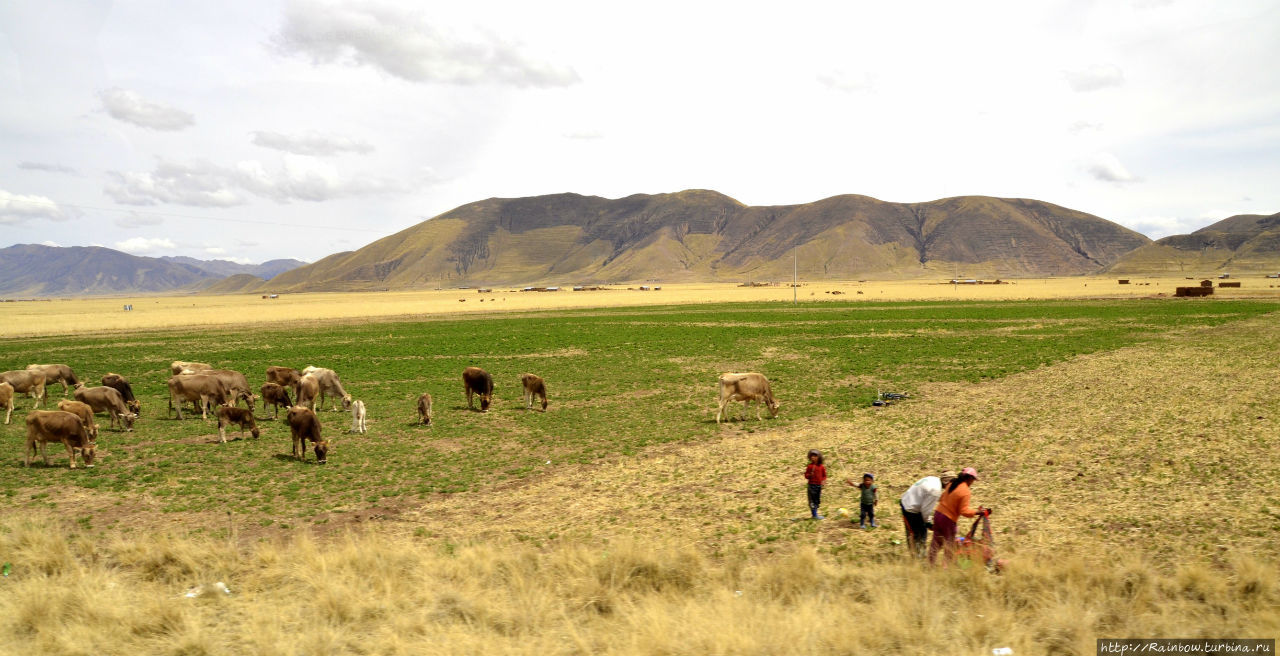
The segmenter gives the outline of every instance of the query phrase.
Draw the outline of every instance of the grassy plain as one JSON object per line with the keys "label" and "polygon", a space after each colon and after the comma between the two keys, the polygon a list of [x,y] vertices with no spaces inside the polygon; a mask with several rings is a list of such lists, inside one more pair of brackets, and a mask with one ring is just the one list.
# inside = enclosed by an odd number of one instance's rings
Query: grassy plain
{"label": "grassy plain", "polygon": [[[1003,645],[1022,653],[1091,653],[1095,636],[1277,636],[1280,466],[1275,427],[1280,408],[1272,380],[1280,361],[1280,336],[1271,299],[994,301],[990,302],[761,303],[568,310],[411,321],[345,322],[136,333],[7,339],[0,369],[63,361],[91,380],[110,369],[131,376],[146,406],[136,433],[102,430],[97,469],[71,472],[60,453],[51,467],[21,468],[21,425],[1,427],[0,557],[17,566],[0,599],[0,625],[22,645],[53,653],[413,653],[448,644],[452,651],[611,653],[937,652],[984,653]],[[370,434],[346,436],[347,415],[321,413],[335,446],[326,467],[292,462],[284,424],[264,422],[263,437],[218,445],[212,424],[164,419],[163,383],[172,359],[197,359],[245,371],[256,381],[269,364],[332,366],[370,410]],[[984,472],[974,501],[995,507],[998,547],[1014,566],[1000,578],[970,570],[928,571],[904,560],[894,505],[903,488],[923,474],[968,463]],[[827,452],[834,482],[869,470],[879,474],[885,530],[859,531],[847,522],[803,522],[802,455],[811,446]],[[714,377],[720,370],[768,372],[784,408],[777,420],[713,423]],[[497,378],[497,407],[487,415],[465,411],[457,373],[469,363],[487,367]],[[552,397],[547,414],[520,409],[516,376],[526,369],[547,377]],[[437,426],[414,427],[412,400],[426,389],[437,398]],[[234,594],[182,599],[186,587],[226,579]],[[868,407],[878,388],[911,393],[912,399],[884,409]],[[855,506],[852,493],[830,486],[826,506]]]}

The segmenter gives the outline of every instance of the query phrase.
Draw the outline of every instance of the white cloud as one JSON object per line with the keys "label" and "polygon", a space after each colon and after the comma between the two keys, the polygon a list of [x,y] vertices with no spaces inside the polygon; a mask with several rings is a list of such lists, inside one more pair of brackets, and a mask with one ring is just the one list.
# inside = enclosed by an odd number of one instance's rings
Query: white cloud
{"label": "white cloud", "polygon": [[284,23],[272,41],[280,53],[308,57],[315,63],[337,63],[374,67],[396,77],[413,82],[437,82],[467,85],[489,83],[526,87],[563,87],[581,81],[574,69],[543,61],[526,52],[520,44],[506,41],[493,33],[479,32],[464,36],[432,24],[419,12],[372,2],[358,2],[338,5],[309,1],[294,1],[286,12]]}
{"label": "white cloud", "polygon": [[275,132],[259,131],[253,133],[252,143],[259,146],[301,155],[316,156],[324,156],[340,154],[346,152],[365,154],[371,153],[375,150],[372,145],[346,137],[315,132],[289,135]]}
{"label": "white cloud", "polygon": [[578,130],[563,133],[563,137],[576,140],[597,140],[601,139],[605,136],[601,131],[595,130]]}
{"label": "white cloud", "polygon": [[1069,71],[1064,71],[1063,75],[1070,87],[1077,92],[1088,92],[1121,85],[1125,82],[1122,70],[1114,65],[1106,64],[1095,64],[1085,68]]}
{"label": "white cloud", "polygon": [[1135,182],[1140,180],[1127,170],[1117,157],[1109,153],[1097,153],[1085,167],[1088,173],[1097,180],[1116,183],[1126,183]]}
{"label": "white cloud", "polygon": [[1079,120],[1068,126],[1068,131],[1072,134],[1077,135],[1091,131],[1100,131],[1104,128],[1103,123],[1084,120]]}
{"label": "white cloud", "polygon": [[118,250],[134,254],[144,254],[153,252],[157,250],[172,250],[176,248],[176,244],[168,238],[153,238],[135,237],[125,240],[115,242],[114,247]]}
{"label": "white cloud", "polygon": [[76,209],[63,207],[51,199],[43,196],[14,194],[0,189],[0,225],[13,225],[33,219],[45,219],[53,221],[65,221],[80,215]]}
{"label": "white cloud", "polygon": [[60,244],[51,240],[46,240],[41,242],[41,245],[52,247],[61,247]]}
{"label": "white cloud", "polygon": [[107,185],[104,191],[117,202],[134,205],[148,205],[163,203],[209,207],[227,207],[246,203],[251,195],[283,203],[298,200],[318,202],[344,197],[397,193],[405,191],[404,185],[394,180],[363,175],[346,178],[323,166],[287,162],[281,169],[269,170],[258,161],[243,161],[230,168],[200,160],[188,163],[160,162],[153,172],[112,172],[113,183]]}
{"label": "white cloud", "polygon": [[29,170],[76,175],[80,173],[75,169],[64,165],[39,162],[23,161],[18,163],[17,168],[25,170]]}
{"label": "white cloud", "polygon": [[875,78],[871,73],[851,74],[841,71],[833,71],[817,75],[817,80],[822,84],[834,90],[846,92],[866,92],[875,90]]}
{"label": "white cloud", "polygon": [[1146,215],[1124,220],[1122,224],[1155,240],[1172,235],[1190,233],[1206,224],[1202,219],[1183,217]]}
{"label": "white cloud", "polygon": [[208,247],[204,248],[204,253],[215,255],[225,255],[226,251],[220,247]]}
{"label": "white cloud", "polygon": [[118,88],[112,88],[100,93],[99,97],[105,110],[115,119],[145,128],[162,131],[173,131],[185,129],[195,124],[193,115],[182,110],[145,99],[135,92]]}
{"label": "white cloud", "polygon": [[117,226],[129,229],[163,224],[164,220],[162,217],[152,214],[142,214],[135,212],[129,212],[127,215],[117,218],[114,222]]}

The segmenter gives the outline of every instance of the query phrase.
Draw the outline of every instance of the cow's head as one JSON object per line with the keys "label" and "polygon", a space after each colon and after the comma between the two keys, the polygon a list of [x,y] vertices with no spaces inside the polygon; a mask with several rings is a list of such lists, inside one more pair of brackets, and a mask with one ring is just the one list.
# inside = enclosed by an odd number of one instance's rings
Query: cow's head
{"label": "cow's head", "polygon": [[255,425],[251,430],[251,435],[252,433],[253,438],[257,439],[260,435],[260,431],[259,430]]}
{"label": "cow's head", "polygon": [[348,411],[351,407],[352,403],[352,399],[351,395],[347,394],[343,396],[342,401],[343,409]]}
{"label": "cow's head", "polygon": [[94,467],[94,461],[96,453],[96,441],[88,441],[81,449],[81,453],[85,466],[89,468]]}
{"label": "cow's head", "polygon": [[124,413],[120,415],[125,426],[127,431],[133,431],[133,425],[138,416],[136,413],[129,412],[131,413]]}
{"label": "cow's head", "polygon": [[126,405],[130,411],[140,416],[141,405],[139,399],[134,399],[126,402]]}
{"label": "cow's head", "polygon": [[771,417],[776,417],[779,409],[781,405],[770,397],[766,404],[769,410]]}
{"label": "cow's head", "polygon": [[254,394],[242,391],[240,395],[246,402],[246,404],[251,413],[255,411],[256,400],[259,398]]}
{"label": "cow's head", "polygon": [[314,449],[318,464],[327,464],[328,440],[320,440],[315,442]]}

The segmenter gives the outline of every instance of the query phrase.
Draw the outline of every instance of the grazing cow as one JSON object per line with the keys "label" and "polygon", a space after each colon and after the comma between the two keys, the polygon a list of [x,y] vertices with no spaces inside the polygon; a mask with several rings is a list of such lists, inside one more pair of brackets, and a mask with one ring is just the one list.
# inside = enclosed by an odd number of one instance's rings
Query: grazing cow
{"label": "grazing cow", "polygon": [[96,442],[98,436],[98,432],[96,424],[94,420],[94,412],[92,407],[85,403],[78,401],[64,399],[59,401],[57,405],[58,410],[72,413],[79,417],[85,426],[91,440]]}
{"label": "grazing cow", "polygon": [[125,377],[115,373],[108,373],[101,378],[102,385],[116,389],[120,393],[126,404],[132,412],[140,415],[140,401],[136,398],[129,382]]}
{"label": "grazing cow", "polygon": [[224,405],[231,397],[224,383],[217,376],[197,375],[177,375],[170,378],[168,384],[170,395],[169,412],[173,412],[176,405],[178,420],[182,419],[182,403],[186,401],[199,402],[202,414],[202,419],[207,419],[207,414],[212,405]]}
{"label": "grazing cow", "polygon": [[297,395],[299,383],[303,374],[298,370],[293,368],[280,366],[271,366],[266,369],[266,381],[285,387],[292,388],[295,396]]}
{"label": "grazing cow", "polygon": [[110,426],[114,427],[118,426],[128,431],[132,431],[134,422],[137,418],[136,414],[130,412],[119,392],[113,388],[107,387],[82,387],[75,388],[74,395],[75,400],[85,403],[95,412],[107,412],[110,416]]}
{"label": "grazing cow", "polygon": [[481,412],[487,412],[492,399],[494,385],[491,375],[479,367],[467,367],[462,374],[463,381],[469,409],[474,409],[473,402],[473,394],[479,395],[480,399]]}
{"label": "grazing cow", "polygon": [[366,409],[363,401],[357,400],[352,403],[351,409],[352,415],[352,427],[349,432],[364,434],[367,428],[366,421]]}
{"label": "grazing cow", "polygon": [[308,375],[304,375],[299,382],[299,388],[296,396],[297,400],[296,405],[302,406],[314,409],[316,400],[320,395],[320,387],[318,379],[314,376]]}
{"label": "grazing cow", "polygon": [[46,387],[55,382],[61,383],[64,397],[67,395],[69,388],[77,386],[81,384],[76,377],[74,371],[68,366],[64,364],[50,364],[38,365],[32,364],[25,368],[30,371],[38,371],[44,374]]}
{"label": "grazing cow", "polygon": [[541,409],[545,412],[548,405],[545,381],[539,376],[529,373],[521,374],[521,380],[523,388],[523,396],[526,403],[526,409],[532,409],[535,396],[541,397]]}
{"label": "grazing cow", "polygon": [[70,412],[37,410],[30,413],[26,419],[27,431],[27,443],[23,466],[29,467],[31,457],[35,452],[38,443],[45,466],[49,465],[46,447],[49,442],[60,442],[67,448],[72,469],[76,468],[75,451],[79,449],[87,467],[93,467],[96,444],[90,437],[80,418]]}
{"label": "grazing cow", "polygon": [[252,390],[245,375],[233,370],[227,370],[208,369],[193,372],[185,369],[181,375],[203,375],[214,376],[221,380],[234,403],[244,399],[250,411],[255,410],[256,396],[252,394]]}
{"label": "grazing cow", "polygon": [[293,445],[293,455],[299,459],[305,461],[307,440],[314,442],[314,450],[319,464],[326,464],[327,458],[328,442],[321,437],[321,425],[315,413],[311,409],[296,404],[287,414],[290,427]]}
{"label": "grazing cow", "polygon": [[[776,417],[779,405],[773,398],[769,382],[764,375],[757,373],[724,373],[719,376],[719,407],[716,418],[718,424],[725,413],[726,406],[731,402],[740,400],[744,402],[744,410],[743,417],[745,421],[747,408],[750,401],[761,401],[767,406],[772,417]],[[760,420],[760,409],[757,405],[757,420]]]}
{"label": "grazing cow", "polygon": [[215,412],[217,417],[220,442],[226,443],[225,431],[228,426],[234,424],[239,426],[242,439],[245,429],[250,430],[252,435],[255,439],[259,438],[260,432],[256,425],[256,421],[252,411],[230,405],[218,405]]}
{"label": "grazing cow", "polygon": [[190,373],[195,373],[200,371],[213,369],[212,365],[206,363],[194,362],[175,361],[171,363],[171,371],[172,375],[179,375],[185,372]]}
{"label": "grazing cow", "polygon": [[20,370],[0,372],[0,382],[6,382],[12,385],[15,393],[24,393],[37,400],[32,408],[38,408],[45,399],[45,379],[43,373],[38,371]]}
{"label": "grazing cow", "polygon": [[419,419],[421,424],[430,426],[432,421],[432,396],[428,393],[424,392],[417,400],[417,410]]}
{"label": "grazing cow", "polygon": [[272,419],[278,418],[278,409],[282,406],[288,409],[293,405],[288,393],[287,389],[276,383],[268,382],[263,385],[260,389],[260,394],[264,407],[264,413],[269,404],[273,409]]}
{"label": "grazing cow", "polygon": [[12,385],[7,382],[0,382],[0,406],[6,409],[5,425],[10,424],[10,419],[13,409],[13,405],[14,389]]}
{"label": "grazing cow", "polygon": [[[309,366],[303,370],[304,377],[310,375],[317,381],[319,389],[317,410],[322,410],[326,394],[336,399],[341,398],[342,410],[350,409],[352,398],[344,389],[336,372],[330,369]],[[331,410],[340,411],[336,404]]]}

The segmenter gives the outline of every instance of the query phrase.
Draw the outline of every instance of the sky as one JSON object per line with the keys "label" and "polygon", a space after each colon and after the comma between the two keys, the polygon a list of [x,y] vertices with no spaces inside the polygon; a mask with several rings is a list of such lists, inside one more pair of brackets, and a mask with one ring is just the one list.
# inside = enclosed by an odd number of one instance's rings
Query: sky
{"label": "sky", "polygon": [[164,1],[0,0],[0,244],[99,245],[147,256],[177,255],[248,262],[290,257],[308,261],[356,248],[472,201],[567,192],[614,197],[710,188],[752,205],[799,204],[849,192],[897,202],[920,202],[961,195],[1033,198],[1095,214],[1155,238],[1192,231],[1227,216],[1280,210],[1280,1],[862,2],[645,2],[329,2],[317,0],[178,3]]}

